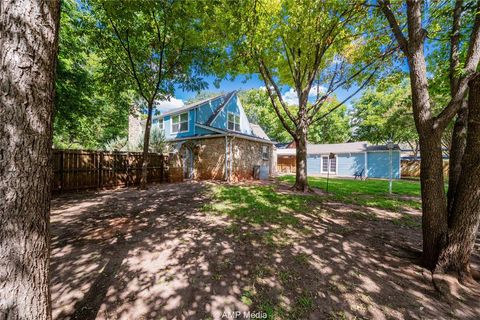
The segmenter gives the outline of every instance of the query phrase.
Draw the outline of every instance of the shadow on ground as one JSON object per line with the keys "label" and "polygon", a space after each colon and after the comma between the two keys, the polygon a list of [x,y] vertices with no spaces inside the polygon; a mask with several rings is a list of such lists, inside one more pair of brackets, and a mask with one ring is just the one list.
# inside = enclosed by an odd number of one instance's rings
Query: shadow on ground
{"label": "shadow on ground", "polygon": [[[126,189],[75,194],[58,197],[52,202],[52,297],[54,319],[219,319],[233,311],[262,311],[272,318],[289,319],[346,319],[350,318],[401,319],[479,318],[480,314],[479,296],[466,295],[464,300],[447,301],[436,293],[431,284],[430,274],[417,265],[422,234],[415,224],[402,223],[402,214],[320,201],[314,196],[301,197],[270,192],[269,187],[227,186],[208,183],[182,183],[151,186],[149,190]],[[478,265],[478,246],[473,262]],[[415,222],[418,216],[407,218]]]}

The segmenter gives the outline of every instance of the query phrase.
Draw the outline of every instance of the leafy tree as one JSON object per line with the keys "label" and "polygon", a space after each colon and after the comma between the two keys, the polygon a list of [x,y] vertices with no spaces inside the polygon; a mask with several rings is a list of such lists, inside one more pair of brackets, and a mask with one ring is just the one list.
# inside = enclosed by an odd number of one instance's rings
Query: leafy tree
{"label": "leafy tree", "polygon": [[[290,142],[292,138],[279,119],[272,106],[267,92],[263,89],[251,89],[239,93],[242,104],[250,121],[259,125],[264,129],[266,133],[272,140],[280,142]],[[308,133],[308,141],[312,143],[341,143],[349,140],[350,136],[350,120],[344,105],[335,110],[325,119],[310,126]],[[326,107],[327,110],[331,108],[339,102],[335,99],[331,99],[325,103],[330,103],[331,107]],[[290,106],[293,113],[297,106]]]}
{"label": "leafy tree", "polygon": [[114,137],[126,135],[129,107],[131,103],[131,93],[124,89],[112,86],[110,81],[104,81],[104,69],[98,56],[98,46],[92,37],[92,33],[96,27],[90,11],[81,8],[79,3],[73,0],[62,1],[62,8],[59,41],[59,58],[57,69],[54,133],[54,145],[59,148],[86,148],[95,149]]}
{"label": "leafy tree", "polygon": [[316,122],[311,125],[308,130],[308,142],[315,143],[321,144],[326,143],[343,143],[349,141],[351,138],[351,131],[350,116],[346,105],[342,105],[337,108],[333,109],[338,103],[337,99],[332,99],[329,101],[325,102],[325,109],[329,110],[334,109],[331,113],[321,121]]}
{"label": "leafy tree", "polygon": [[353,120],[354,131],[353,135],[355,140],[365,140],[375,144],[384,144],[390,139],[396,143],[407,143],[417,155],[418,149],[418,136],[412,116],[411,97],[409,83],[405,81],[398,83],[387,79],[380,85],[364,92],[359,100],[355,101],[352,116]]}
{"label": "leafy tree", "polygon": [[[364,86],[372,76],[376,66],[391,48],[385,44],[389,40],[380,34],[369,38],[362,36],[371,25],[363,23],[369,11],[362,5],[363,1],[295,1],[291,0],[277,1],[250,1],[246,0],[229,7],[229,14],[222,14],[225,20],[219,33],[230,42],[226,52],[230,54],[231,67],[235,68],[239,63],[250,71],[256,71],[262,76],[272,105],[283,126],[296,143],[296,157],[297,165],[295,189],[304,191],[308,189],[306,161],[306,146],[309,127],[317,122],[322,121]],[[353,91],[351,96],[329,109],[327,102],[336,89],[350,86],[354,80],[359,83],[358,89]],[[298,107],[294,110],[286,103],[281,94],[282,86],[288,86],[294,89],[298,97]],[[319,91],[315,100],[310,103],[309,98],[312,88],[325,84],[325,90]]]}
{"label": "leafy tree", "polygon": [[[450,271],[457,272],[460,278],[470,278],[470,268],[469,263],[479,223],[480,197],[480,135],[478,123],[479,84],[477,70],[480,56],[480,2],[472,4],[460,0],[443,2],[426,2],[410,0],[403,4],[382,0],[373,5],[385,18],[395,39],[407,61],[412,93],[412,109],[416,127],[420,138],[422,199],[423,257],[426,266],[439,273]],[[452,134],[466,147],[451,144],[453,149],[459,147],[460,153],[450,160],[456,162],[460,169],[454,176],[455,184],[449,183],[449,200],[445,195],[442,165],[442,137],[446,128],[458,113],[457,122]],[[438,113],[434,109],[434,87],[429,86],[432,78],[445,79],[442,74],[432,77],[439,65],[441,70],[448,65],[450,95]],[[448,34],[446,46],[451,49],[448,58],[441,54],[437,64],[429,65],[426,57],[425,48],[429,40]],[[444,17],[448,17],[450,28],[445,28]],[[406,32],[401,28],[406,24]],[[465,101],[468,91],[468,102]],[[465,137],[461,136],[463,130]]]}
{"label": "leafy tree", "polygon": [[272,106],[267,93],[266,90],[258,89],[253,89],[246,91],[241,91],[239,94],[240,100],[249,120],[253,123],[260,125],[271,140],[282,142],[291,142],[291,136],[281,123]]}
{"label": "leafy tree", "polygon": [[1,41],[0,58],[0,85],[1,89],[0,100],[0,224],[0,318],[5,319],[47,320],[52,318],[49,286],[50,272],[50,235],[49,228],[51,185],[51,170],[52,121],[54,105],[55,81],[55,70],[57,58],[58,28],[60,17],[60,1],[25,1],[2,2],[0,6],[0,37]]}
{"label": "leafy tree", "polygon": [[201,91],[198,93],[193,97],[185,101],[185,104],[191,104],[195,103],[212,98],[225,93],[224,91],[216,92],[215,92],[204,90],[205,91]]}
{"label": "leafy tree", "polygon": [[118,81],[125,80],[128,86],[135,89],[137,93],[145,102],[147,117],[144,135],[142,174],[140,188],[146,188],[149,144],[154,102],[174,95],[176,84],[184,89],[199,91],[207,85],[201,78],[202,62],[210,57],[205,40],[201,33],[204,21],[202,15],[202,3],[183,1],[119,1],[115,2],[103,0],[93,2],[102,40],[102,47],[104,54],[104,61],[110,74]]}

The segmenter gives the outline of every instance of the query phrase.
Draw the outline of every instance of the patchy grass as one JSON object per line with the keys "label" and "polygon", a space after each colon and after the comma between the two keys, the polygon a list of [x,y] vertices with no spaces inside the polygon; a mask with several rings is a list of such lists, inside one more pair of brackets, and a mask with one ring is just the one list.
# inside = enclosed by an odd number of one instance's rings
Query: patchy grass
{"label": "patchy grass", "polygon": [[[392,195],[388,195],[388,181],[384,180],[376,180],[368,179],[364,181],[359,180],[335,178],[329,179],[329,196],[335,200],[350,204],[383,208],[384,209],[397,211],[403,207],[408,207],[416,209],[421,209],[420,192],[420,186],[419,182],[413,181],[393,181]],[[327,179],[322,177],[309,177],[309,183],[311,187],[317,188],[326,191]],[[293,184],[295,177],[290,175],[279,177],[280,181],[284,181]]]}
{"label": "patchy grass", "polygon": [[304,212],[308,210],[309,206],[315,197],[310,196],[284,195],[276,193],[272,186],[234,186],[218,185],[213,188],[212,201],[204,206],[203,210],[216,214],[227,215],[240,221],[258,225],[273,224],[284,226],[289,225],[293,226],[298,224],[298,219],[292,213]]}
{"label": "patchy grass", "polygon": [[414,228],[421,228],[421,219],[420,217],[416,217],[409,215],[402,215],[401,217],[392,221],[394,224],[405,227]]}

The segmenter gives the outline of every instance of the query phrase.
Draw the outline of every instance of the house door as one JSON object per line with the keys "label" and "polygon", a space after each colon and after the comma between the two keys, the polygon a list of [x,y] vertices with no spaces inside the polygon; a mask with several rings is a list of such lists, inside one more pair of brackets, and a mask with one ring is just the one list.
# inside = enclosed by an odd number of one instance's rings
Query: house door
{"label": "house door", "polygon": [[183,160],[183,170],[184,178],[187,179],[192,179],[193,177],[193,153],[191,149],[187,147],[187,148],[184,149]]}

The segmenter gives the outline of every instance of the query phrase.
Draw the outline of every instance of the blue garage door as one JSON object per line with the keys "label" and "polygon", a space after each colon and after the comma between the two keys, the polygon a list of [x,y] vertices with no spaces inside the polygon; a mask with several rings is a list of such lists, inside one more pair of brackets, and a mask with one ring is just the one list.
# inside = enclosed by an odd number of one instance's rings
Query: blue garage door
{"label": "blue garage door", "polygon": [[321,156],[317,154],[310,154],[308,155],[307,156],[307,174],[310,175],[315,174],[319,174],[322,172],[320,171],[321,165]]}
{"label": "blue garage door", "polygon": [[[384,152],[367,152],[368,177],[375,178],[389,178],[389,152],[388,151]],[[400,175],[400,153],[397,151],[392,151],[392,177],[395,179],[399,179]]]}

